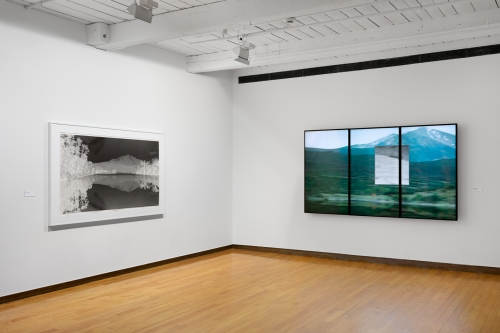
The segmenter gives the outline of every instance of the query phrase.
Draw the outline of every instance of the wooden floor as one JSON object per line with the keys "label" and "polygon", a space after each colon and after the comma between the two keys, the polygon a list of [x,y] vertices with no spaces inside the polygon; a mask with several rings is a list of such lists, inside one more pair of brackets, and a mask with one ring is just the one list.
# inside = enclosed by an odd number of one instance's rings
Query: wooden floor
{"label": "wooden floor", "polygon": [[0,310],[0,332],[121,332],[350,332],[439,333],[452,332],[485,332],[500,333],[500,276],[343,261],[248,251],[234,249],[192,259],[1,305]]}

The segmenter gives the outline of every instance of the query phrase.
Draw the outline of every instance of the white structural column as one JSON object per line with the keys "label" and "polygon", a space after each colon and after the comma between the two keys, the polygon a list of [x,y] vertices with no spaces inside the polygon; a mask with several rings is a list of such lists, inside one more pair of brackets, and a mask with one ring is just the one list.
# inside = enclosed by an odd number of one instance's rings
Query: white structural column
{"label": "white structural column", "polygon": [[[351,61],[355,55],[370,54],[365,60],[391,57],[429,52],[442,51],[442,43],[456,43],[456,48],[495,44],[499,42],[500,30],[500,9],[493,8],[488,10],[462,14],[426,21],[420,21],[357,32],[346,33],[333,36],[293,42],[260,46],[252,51],[250,65],[246,66],[234,61],[234,54],[230,51],[187,57],[187,70],[193,73],[271,65],[308,61],[314,59],[323,59],[349,56]],[[416,46],[425,46],[425,51]],[[443,49],[449,49],[450,45]],[[406,49],[403,53],[400,49]],[[373,54],[378,52],[378,56]]]}

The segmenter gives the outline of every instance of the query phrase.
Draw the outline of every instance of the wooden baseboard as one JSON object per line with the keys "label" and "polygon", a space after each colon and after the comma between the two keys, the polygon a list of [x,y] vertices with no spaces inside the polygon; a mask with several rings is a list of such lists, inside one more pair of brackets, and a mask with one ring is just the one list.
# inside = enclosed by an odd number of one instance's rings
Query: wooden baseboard
{"label": "wooden baseboard", "polygon": [[233,248],[238,249],[262,252],[266,252],[304,256],[333,259],[338,260],[352,261],[373,263],[405,266],[447,270],[460,271],[477,273],[500,274],[500,268],[496,267],[479,266],[444,263],[423,261],[400,259],[352,255],[334,253],[310,251],[290,249],[277,248],[254,246],[233,244]]}
{"label": "wooden baseboard", "polygon": [[277,248],[254,246],[233,244],[213,249],[173,258],[147,264],[102,274],[49,286],[5,296],[0,297],[0,304],[6,303],[51,292],[60,290],[92,282],[104,279],[172,263],[218,252],[230,249],[237,249],[261,252],[266,252],[322,258],[339,260],[363,262],[383,264],[438,269],[470,272],[477,273],[500,274],[500,268],[496,267],[476,266],[411,260],[387,258],[363,256],[311,251]]}
{"label": "wooden baseboard", "polygon": [[231,249],[233,245],[229,245],[221,247],[174,258],[173,258],[151,263],[133,267],[115,271],[75,280],[27,291],[0,297],[0,304],[6,303],[18,300],[43,294],[68,288],[96,281],[121,275],[168,264],[214,253],[226,250]]}

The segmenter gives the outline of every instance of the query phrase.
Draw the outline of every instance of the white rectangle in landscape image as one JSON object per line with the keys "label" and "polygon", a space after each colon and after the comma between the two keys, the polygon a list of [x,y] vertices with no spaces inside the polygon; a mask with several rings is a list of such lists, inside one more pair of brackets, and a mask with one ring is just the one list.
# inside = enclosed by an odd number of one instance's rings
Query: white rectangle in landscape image
{"label": "white rectangle in landscape image", "polygon": [[[399,146],[375,146],[375,184],[380,185],[399,185]],[[401,185],[409,185],[409,146],[401,146],[401,152],[402,156],[401,161]]]}

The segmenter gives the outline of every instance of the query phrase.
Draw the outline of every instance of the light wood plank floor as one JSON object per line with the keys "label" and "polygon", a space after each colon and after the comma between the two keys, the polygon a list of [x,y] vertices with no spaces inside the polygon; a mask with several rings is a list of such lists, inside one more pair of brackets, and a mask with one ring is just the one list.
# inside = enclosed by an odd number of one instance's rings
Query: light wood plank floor
{"label": "light wood plank floor", "polygon": [[500,276],[342,261],[239,250],[234,249],[79,286],[6,304],[0,305],[0,332],[126,332],[334,332],[397,333],[500,332]]}

